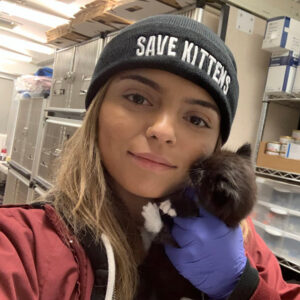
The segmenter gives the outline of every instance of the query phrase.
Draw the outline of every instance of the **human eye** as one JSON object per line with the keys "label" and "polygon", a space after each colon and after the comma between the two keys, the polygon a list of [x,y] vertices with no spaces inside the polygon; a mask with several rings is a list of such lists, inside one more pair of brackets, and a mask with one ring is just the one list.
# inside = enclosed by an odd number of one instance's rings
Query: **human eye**
{"label": "human eye", "polygon": [[210,128],[207,122],[203,120],[203,118],[196,116],[192,115],[194,116],[191,116],[187,117],[188,121],[194,125],[198,127],[205,127]]}
{"label": "human eye", "polygon": [[130,101],[138,105],[140,105],[146,102],[147,101],[149,106],[150,105],[151,105],[147,99],[143,96],[137,93],[132,93],[124,95],[125,98]]}

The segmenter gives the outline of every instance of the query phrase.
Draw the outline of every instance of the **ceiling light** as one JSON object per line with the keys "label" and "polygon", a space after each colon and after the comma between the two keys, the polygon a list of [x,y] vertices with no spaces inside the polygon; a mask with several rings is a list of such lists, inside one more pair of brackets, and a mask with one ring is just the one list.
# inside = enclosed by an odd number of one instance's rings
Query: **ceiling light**
{"label": "ceiling light", "polygon": [[1,58],[5,58],[13,60],[23,61],[26,62],[30,62],[32,61],[32,57],[27,56],[12,52],[7,50],[1,49],[0,50],[0,54]]}
{"label": "ceiling light", "polygon": [[10,15],[14,16],[31,21],[36,23],[45,25],[51,27],[56,27],[60,25],[68,23],[69,20],[63,18],[57,17],[53,15],[45,13],[29,8],[13,3],[4,1],[0,1],[0,11]]}
{"label": "ceiling light", "polygon": [[44,38],[38,35],[36,35],[26,30],[22,29],[22,27],[20,26],[18,26],[14,28],[13,31],[14,32],[25,37],[38,42],[43,43],[47,43],[47,39],[45,34],[44,37]]}
{"label": "ceiling light", "polygon": [[9,28],[7,29],[12,29],[17,26],[17,23],[12,21],[5,18],[0,17],[0,27]]}
{"label": "ceiling light", "polygon": [[0,33],[0,44],[5,47],[10,48],[17,51],[20,49],[21,50],[31,50],[37,52],[44,53],[49,55],[54,53],[54,49],[49,47],[21,39],[16,38],[4,35]]}
{"label": "ceiling light", "polygon": [[2,65],[6,64],[4,65],[11,64],[15,64],[16,62],[17,61],[12,61],[12,60],[5,58],[1,58],[0,56],[0,66],[2,63]]}

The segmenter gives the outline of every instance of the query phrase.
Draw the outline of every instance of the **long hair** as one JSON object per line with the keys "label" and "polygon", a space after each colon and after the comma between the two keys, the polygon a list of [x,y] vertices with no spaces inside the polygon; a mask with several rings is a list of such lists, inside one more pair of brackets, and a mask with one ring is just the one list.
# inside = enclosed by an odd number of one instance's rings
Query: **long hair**
{"label": "long hair", "polygon": [[54,177],[54,181],[53,188],[50,189],[46,197],[53,199],[53,204],[57,212],[66,222],[76,236],[80,239],[82,232],[89,230],[97,243],[100,239],[102,233],[105,233],[110,241],[114,250],[117,271],[116,276],[115,294],[117,299],[132,300],[137,289],[138,279],[137,265],[133,248],[129,243],[127,233],[121,224],[116,207],[113,205],[116,201],[110,188],[108,182],[104,167],[102,166],[98,142],[98,119],[100,108],[109,85],[110,81],[101,88],[92,102],[87,112],[82,125],[65,144],[59,160],[57,162],[58,170]]}

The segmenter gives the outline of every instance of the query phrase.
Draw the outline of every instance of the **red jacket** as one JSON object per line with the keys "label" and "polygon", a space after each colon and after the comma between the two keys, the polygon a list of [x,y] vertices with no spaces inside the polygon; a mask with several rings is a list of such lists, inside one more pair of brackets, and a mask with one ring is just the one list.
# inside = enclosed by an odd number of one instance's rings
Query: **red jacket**
{"label": "red jacket", "polygon": [[[93,270],[83,248],[72,235],[51,206],[45,205],[44,209],[35,209],[28,205],[16,207],[0,207],[0,300],[49,300],[90,299],[94,281]],[[255,231],[253,224],[249,218],[249,223],[251,231],[245,247],[248,260],[259,272],[259,285],[250,300],[275,300],[279,299],[290,300],[300,300],[300,285],[288,284],[283,280],[280,268],[276,258]]]}

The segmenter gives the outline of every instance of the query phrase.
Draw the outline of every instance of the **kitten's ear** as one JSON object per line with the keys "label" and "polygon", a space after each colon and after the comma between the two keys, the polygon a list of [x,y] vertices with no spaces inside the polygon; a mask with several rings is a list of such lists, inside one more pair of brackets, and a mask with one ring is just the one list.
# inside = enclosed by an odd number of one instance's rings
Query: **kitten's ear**
{"label": "kitten's ear", "polygon": [[247,143],[243,145],[237,150],[236,154],[237,153],[239,155],[249,157],[251,157],[251,145],[248,143]]}

